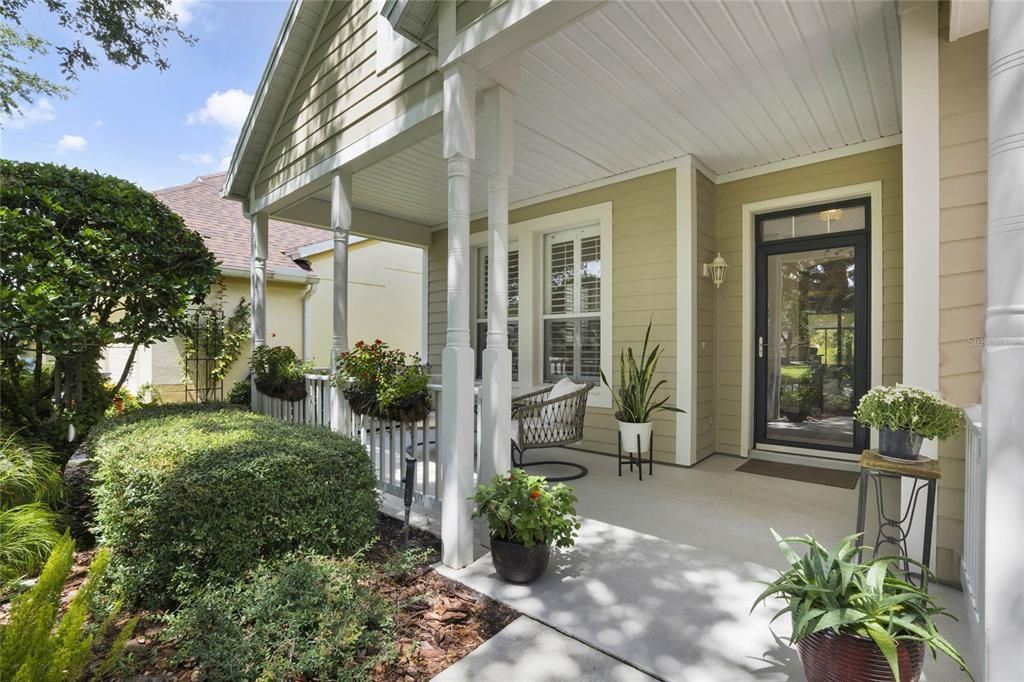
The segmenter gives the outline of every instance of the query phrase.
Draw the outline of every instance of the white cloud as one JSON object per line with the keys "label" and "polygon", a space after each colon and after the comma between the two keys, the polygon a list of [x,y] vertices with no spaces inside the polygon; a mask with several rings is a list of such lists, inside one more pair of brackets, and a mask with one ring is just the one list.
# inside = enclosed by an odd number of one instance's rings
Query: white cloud
{"label": "white cloud", "polygon": [[180,160],[197,166],[208,167],[214,165],[214,158],[212,154],[208,153],[195,153],[191,154],[179,154],[178,157]]}
{"label": "white cloud", "polygon": [[196,11],[202,3],[202,0],[170,0],[169,7],[170,11],[177,15],[178,19],[178,23],[181,27],[185,27],[195,19]]}
{"label": "white cloud", "polygon": [[106,123],[101,119],[97,119],[92,125],[92,127],[97,128],[103,127]]}
{"label": "white cloud", "polygon": [[7,128],[14,129],[23,129],[38,123],[54,120],[56,116],[53,105],[49,100],[44,98],[39,100],[33,105],[27,108],[23,108],[12,117],[4,116],[0,119],[0,125]]}
{"label": "white cloud", "polygon": [[239,89],[230,89],[222,92],[214,92],[207,98],[203,107],[189,114],[186,119],[186,124],[214,123],[232,131],[240,130],[248,113],[253,96]]}
{"label": "white cloud", "polygon": [[60,153],[84,151],[88,145],[87,139],[81,136],[64,134],[57,144],[57,151]]}

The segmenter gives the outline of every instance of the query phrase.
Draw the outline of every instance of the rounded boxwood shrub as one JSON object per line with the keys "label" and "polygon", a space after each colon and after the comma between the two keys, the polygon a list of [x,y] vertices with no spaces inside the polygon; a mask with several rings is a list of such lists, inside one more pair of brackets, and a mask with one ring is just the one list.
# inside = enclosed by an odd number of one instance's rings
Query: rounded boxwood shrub
{"label": "rounded boxwood shrub", "polygon": [[130,601],[151,607],[170,606],[210,580],[234,579],[266,558],[273,558],[295,550],[348,554],[362,548],[374,533],[378,503],[372,466],[361,443],[319,427],[289,424],[232,407],[168,405],[126,414],[103,423],[90,434],[90,445],[95,461],[96,534],[112,551],[111,573]]}

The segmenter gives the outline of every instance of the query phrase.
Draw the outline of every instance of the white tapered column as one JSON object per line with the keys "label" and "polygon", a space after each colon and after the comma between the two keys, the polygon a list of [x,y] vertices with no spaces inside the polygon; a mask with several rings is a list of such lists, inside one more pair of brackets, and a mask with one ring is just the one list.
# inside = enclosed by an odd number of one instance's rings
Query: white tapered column
{"label": "white tapered column", "polygon": [[1024,231],[1024,79],[1024,3],[1014,0],[995,0],[989,5],[988,82],[988,206],[986,343],[984,353],[983,424],[987,461],[986,486],[984,598],[985,661],[984,680],[1020,680],[1024,667],[1024,552],[1020,546],[1020,528],[1024,515],[1024,421],[1021,417],[1024,397]]}
{"label": "white tapered column", "polygon": [[[332,308],[333,334],[330,362],[332,371],[336,369],[338,355],[349,350],[348,328],[348,248],[350,232],[352,224],[352,206],[351,202],[352,184],[351,174],[347,172],[338,172],[331,179],[331,227],[333,234],[333,304]],[[343,431],[343,416],[341,392],[339,388],[333,386],[331,408],[331,428],[336,431]]]}
{"label": "white tapered column", "polygon": [[489,137],[486,141],[488,166],[488,328],[483,359],[481,395],[481,453],[478,479],[488,482],[495,474],[507,472],[511,468],[510,445],[512,358],[508,343],[508,238],[509,184],[512,171],[512,95],[500,85],[485,92],[484,101]]}
{"label": "white tapered column", "polygon": [[[251,340],[253,349],[266,344],[266,310],[267,302],[266,285],[268,242],[268,218],[265,214],[257,213],[251,216],[251,262],[250,269],[251,291]],[[250,406],[253,411],[259,411],[258,393],[253,382],[251,386]]]}
{"label": "white tapered column", "polygon": [[469,293],[470,289],[470,162],[475,156],[475,98],[474,73],[464,64],[456,64],[444,73],[444,155],[447,160],[448,183],[447,340],[442,355],[442,378],[441,441],[438,445],[442,470],[443,491],[442,514],[442,562],[448,567],[461,568],[473,562],[473,530],[471,516],[472,507],[467,498],[472,494],[474,482],[474,353],[470,343]]}

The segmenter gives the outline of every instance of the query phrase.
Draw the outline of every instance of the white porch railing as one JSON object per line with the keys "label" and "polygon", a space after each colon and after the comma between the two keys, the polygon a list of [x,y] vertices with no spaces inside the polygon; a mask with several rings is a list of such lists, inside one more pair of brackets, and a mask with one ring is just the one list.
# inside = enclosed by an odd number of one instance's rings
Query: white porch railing
{"label": "white porch railing", "polygon": [[[404,492],[406,454],[416,459],[413,493],[415,506],[427,511],[440,511],[442,484],[442,473],[437,444],[442,438],[439,417],[442,400],[441,385],[427,385],[434,408],[425,419],[414,422],[396,422],[353,413],[340,393],[332,391],[329,375],[314,374],[306,376],[307,397],[303,400],[291,402],[265,396],[257,392],[257,412],[289,422],[330,427],[334,395],[343,402],[339,407],[340,422],[337,432],[357,438],[366,448],[374,469],[378,488],[382,491],[402,498]],[[479,440],[479,414],[478,410],[476,434]]]}
{"label": "white porch railing", "polygon": [[961,579],[969,607],[969,618],[976,642],[982,643],[984,631],[984,582],[986,482],[986,453],[982,422],[981,405],[974,405],[966,408],[965,491],[964,547],[961,563]]}

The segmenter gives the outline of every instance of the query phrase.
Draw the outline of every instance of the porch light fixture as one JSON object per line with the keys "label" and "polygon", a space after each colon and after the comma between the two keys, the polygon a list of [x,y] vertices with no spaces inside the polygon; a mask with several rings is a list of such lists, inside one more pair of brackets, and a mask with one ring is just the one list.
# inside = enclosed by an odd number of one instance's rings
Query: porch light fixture
{"label": "porch light fixture", "polygon": [[819,218],[821,221],[826,223],[826,232],[831,234],[831,223],[842,219],[843,215],[843,211],[841,208],[825,209],[819,213]]}
{"label": "porch light fixture", "polygon": [[729,266],[720,253],[718,253],[711,263],[703,263],[703,277],[710,278],[718,289],[724,281],[725,274]]}

